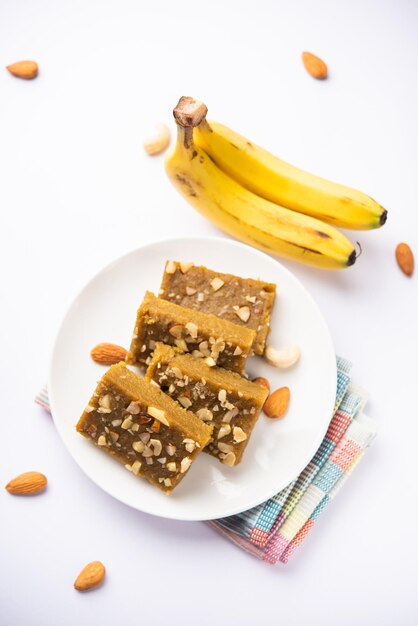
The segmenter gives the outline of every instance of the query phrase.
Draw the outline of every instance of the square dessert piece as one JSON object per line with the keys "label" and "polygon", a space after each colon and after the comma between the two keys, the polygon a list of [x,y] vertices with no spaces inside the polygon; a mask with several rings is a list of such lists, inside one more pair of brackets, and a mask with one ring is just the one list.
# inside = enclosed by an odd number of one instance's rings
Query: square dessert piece
{"label": "square dessert piece", "polygon": [[239,463],[268,393],[265,387],[249,381],[235,373],[216,367],[212,368],[188,354],[180,353],[168,345],[158,344],[156,348],[146,374],[146,379],[155,381],[165,393],[175,399],[184,407],[190,410],[204,422],[213,425],[213,433],[211,441],[204,450],[226,464],[232,466]]}
{"label": "square dessert piece", "polygon": [[241,278],[233,275],[213,271],[203,266],[173,261],[167,261],[159,293],[159,297],[185,307],[216,315],[221,318],[253,330],[257,333],[253,346],[254,354],[263,355],[270,324],[270,317],[275,297],[276,285],[259,280]]}
{"label": "square dessert piece", "polygon": [[137,314],[137,318],[130,348],[126,360],[130,364],[145,366],[149,364],[156,342],[160,342],[175,346],[184,352],[191,352],[193,356],[201,358],[207,365],[212,366],[218,365],[233,371],[242,372],[245,365],[246,358],[250,354],[255,335],[254,331],[222,319],[212,315],[182,307],[176,304],[157,298],[151,292],[147,292]]}
{"label": "square dessert piece", "polygon": [[192,413],[187,411],[153,384],[146,381],[128,369],[123,362],[111,367],[104,375],[76,426],[77,431],[118,460],[133,474],[145,478],[151,483],[169,494],[184,477],[194,460],[211,438],[212,428],[205,424]]}

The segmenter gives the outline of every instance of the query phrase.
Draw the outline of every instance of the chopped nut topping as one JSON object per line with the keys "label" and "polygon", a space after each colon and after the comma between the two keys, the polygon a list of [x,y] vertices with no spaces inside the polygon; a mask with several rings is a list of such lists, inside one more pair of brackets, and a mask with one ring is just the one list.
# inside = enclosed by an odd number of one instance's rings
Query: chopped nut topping
{"label": "chopped nut topping", "polygon": [[140,411],[140,407],[139,402],[135,401],[132,401],[128,406],[126,409],[127,412],[134,415],[138,414]]}
{"label": "chopped nut topping", "polygon": [[164,411],[155,407],[150,406],[147,410],[148,414],[155,418],[165,425],[169,427],[169,423],[165,415]]}
{"label": "chopped nut topping", "polygon": [[130,417],[126,417],[128,418],[125,418],[121,425],[121,428],[127,430],[132,426],[133,422],[131,418]]}
{"label": "chopped nut topping", "polygon": [[173,274],[175,273],[177,268],[177,264],[175,262],[170,260],[170,261],[167,262],[165,270],[167,274]]}
{"label": "chopped nut topping", "polygon": [[224,443],[225,442],[218,442],[217,446],[220,451],[226,453],[231,452],[233,449],[232,445]]}
{"label": "chopped nut topping", "polygon": [[228,410],[223,417],[222,422],[227,423],[229,424],[233,416],[233,414],[231,410]]}
{"label": "chopped nut topping", "polygon": [[243,350],[242,352],[242,349],[238,346],[237,345],[233,353],[234,356],[238,356],[242,354]]}
{"label": "chopped nut topping", "polygon": [[178,348],[184,352],[187,352],[188,350],[187,344],[186,343],[184,339],[175,339],[175,344]]}
{"label": "chopped nut topping", "polygon": [[229,466],[233,466],[235,465],[236,457],[234,453],[233,452],[229,452],[223,457],[222,461],[225,465]]}
{"label": "chopped nut topping", "polygon": [[87,405],[84,412],[89,413],[95,410],[95,408],[93,406],[89,405]]}
{"label": "chopped nut topping", "polygon": [[112,420],[111,424],[113,427],[117,427],[121,425],[122,421],[121,419],[114,419],[116,420]]}
{"label": "chopped nut topping", "polygon": [[203,292],[199,292],[197,296],[197,301],[199,302],[203,302],[204,300],[204,296]]}
{"label": "chopped nut topping", "polygon": [[227,397],[226,391],[225,389],[221,389],[218,393],[218,399],[221,403],[221,404],[225,402]]}
{"label": "chopped nut topping", "polygon": [[193,262],[189,262],[185,263],[184,262],[180,262],[180,268],[182,273],[184,274],[188,272],[194,265],[194,263]]}
{"label": "chopped nut topping", "polygon": [[111,398],[110,394],[103,395],[105,396],[100,397],[98,401],[99,405],[98,412],[101,413],[110,413],[111,411]]}
{"label": "chopped nut topping", "polygon": [[186,295],[191,296],[195,294],[197,290],[194,288],[187,286],[186,287]]}
{"label": "chopped nut topping", "polygon": [[224,281],[218,277],[215,277],[210,283],[214,291],[218,291],[224,284]]}
{"label": "chopped nut topping", "polygon": [[205,357],[204,362],[210,367],[216,366],[216,361],[210,356],[206,358]]}
{"label": "chopped nut topping", "polygon": [[177,467],[175,462],[171,462],[167,463],[167,467],[166,465],[168,471],[175,472],[177,471]]}
{"label": "chopped nut topping", "polygon": [[247,301],[251,303],[255,303],[256,301],[256,296],[251,296],[247,295],[246,298]]}
{"label": "chopped nut topping", "polygon": [[152,448],[148,446],[144,446],[144,448],[142,452],[142,456],[146,458],[153,456],[153,450]]}
{"label": "chopped nut topping", "polygon": [[177,378],[182,379],[183,375],[181,370],[176,366],[173,366],[171,369],[171,371],[174,375]]}
{"label": "chopped nut topping", "polygon": [[132,443],[132,447],[136,452],[141,453],[142,453],[145,447],[145,444],[141,441],[135,441],[133,442]]}
{"label": "chopped nut topping", "polygon": [[174,384],[170,384],[169,389],[168,387],[168,391],[171,395],[175,390],[175,386]]}
{"label": "chopped nut topping", "polygon": [[231,427],[229,423],[223,423],[218,432],[217,438],[220,439],[226,436],[227,435],[231,432]]}
{"label": "chopped nut topping", "polygon": [[178,402],[185,408],[188,409],[192,404],[192,403],[189,398],[188,398],[184,396],[181,396],[177,398]]}
{"label": "chopped nut topping", "polygon": [[242,306],[244,307],[240,307],[236,312],[236,314],[243,322],[247,322],[250,316],[250,310],[248,306]]}
{"label": "chopped nut topping", "polygon": [[184,327],[180,324],[175,324],[177,325],[173,325],[169,330],[169,333],[173,336],[177,338],[181,338]]}
{"label": "chopped nut topping", "polygon": [[135,460],[131,467],[131,471],[136,475],[138,475],[141,467],[141,463],[139,460]]}
{"label": "chopped nut topping", "polygon": [[196,412],[196,416],[205,421],[211,421],[213,418],[213,414],[209,409],[205,408],[202,408],[197,411]]}
{"label": "chopped nut topping", "polygon": [[181,462],[180,467],[180,473],[185,473],[189,468],[192,463],[192,459],[189,457],[184,457]]}
{"label": "chopped nut topping", "polygon": [[100,435],[97,442],[99,446],[105,446],[107,445],[107,441],[105,436],[104,435]]}
{"label": "chopped nut topping", "polygon": [[152,465],[153,463],[153,458],[149,456],[145,458],[147,465]]}
{"label": "chopped nut topping", "polygon": [[162,444],[160,440],[156,439],[150,439],[149,445],[153,448],[154,454],[155,456],[159,456],[161,454],[162,448]]}
{"label": "chopped nut topping", "polygon": [[169,456],[173,456],[175,454],[176,450],[176,446],[172,444],[168,444],[165,449],[166,449],[166,451]]}
{"label": "chopped nut topping", "polygon": [[185,449],[190,453],[192,453],[195,449],[197,445],[197,444],[193,439],[187,438],[183,440],[183,442],[185,445]]}
{"label": "chopped nut topping", "polygon": [[118,440],[120,436],[119,433],[113,432],[115,431],[110,431],[109,434],[110,438],[111,438],[113,443],[116,443]]}
{"label": "chopped nut topping", "polygon": [[198,326],[192,322],[188,322],[185,326],[192,338],[197,338],[198,334]]}
{"label": "chopped nut topping", "polygon": [[132,470],[132,466],[128,464],[124,464],[126,465],[124,466],[127,470],[131,472]]}
{"label": "chopped nut topping", "polygon": [[172,482],[170,478],[165,478],[164,480],[164,484],[167,488],[168,487],[172,486]]}
{"label": "chopped nut topping", "polygon": [[246,440],[247,438],[247,434],[243,431],[241,427],[235,426],[233,429],[233,436],[235,443],[239,443]]}

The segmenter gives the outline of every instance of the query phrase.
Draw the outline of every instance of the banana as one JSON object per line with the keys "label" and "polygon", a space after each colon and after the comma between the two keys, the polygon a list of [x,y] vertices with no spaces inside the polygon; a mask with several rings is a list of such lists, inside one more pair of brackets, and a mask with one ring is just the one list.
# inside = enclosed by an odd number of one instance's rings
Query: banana
{"label": "banana", "polygon": [[218,167],[203,149],[194,143],[193,138],[195,127],[202,120],[207,108],[202,104],[184,96],[173,111],[178,127],[177,141],[173,149],[166,157],[166,172],[173,184],[188,201],[200,212],[227,233],[264,251],[319,267],[332,269],[348,267],[356,261],[356,252],[351,242],[341,233],[331,226],[311,217],[303,215],[279,206],[254,194],[230,177]]}
{"label": "banana", "polygon": [[331,182],[306,172],[283,161],[221,124],[203,119],[195,132],[195,141],[214,161],[222,170],[252,192],[270,201],[298,212],[315,217],[333,225],[349,229],[356,229],[360,230],[378,228],[386,222],[387,211],[374,200],[360,191]]}

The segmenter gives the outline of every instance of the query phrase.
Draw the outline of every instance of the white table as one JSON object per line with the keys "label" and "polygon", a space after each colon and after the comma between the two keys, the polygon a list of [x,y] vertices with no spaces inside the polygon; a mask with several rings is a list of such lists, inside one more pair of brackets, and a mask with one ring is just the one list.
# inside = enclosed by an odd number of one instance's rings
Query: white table
{"label": "white table", "polygon": [[[0,70],[1,368],[1,480],[3,484],[25,468],[40,468],[51,480],[46,494],[28,501],[0,491],[0,623],[5,626],[62,626],[127,623],[175,626],[225,624],[328,624],[417,624],[416,565],[415,443],[418,432],[415,397],[418,301],[416,279],[403,277],[394,260],[394,245],[406,239],[418,254],[417,124],[418,4],[404,1],[322,2],[180,2],[72,2],[2,0],[0,11],[0,66],[31,57],[40,63],[40,76],[33,82],[20,81]],[[353,377],[371,392],[368,413],[379,419],[380,433],[371,451],[288,566],[273,568],[248,556],[201,523],[179,523],[147,516],[118,503],[87,480],[64,448],[49,416],[33,404],[33,396],[46,379],[50,349],[62,315],[83,284],[111,259],[146,242],[169,236],[219,234],[215,228],[187,205],[164,176],[162,158],[148,158],[142,151],[142,139],[154,123],[171,120],[171,109],[183,93],[206,100],[211,115],[296,165],[369,192],[389,209],[388,224],[380,231],[351,234],[362,243],[363,254],[354,267],[334,274],[284,262],[312,293],[328,321],[338,353],[354,361]],[[107,583],[99,590],[82,596],[71,585],[82,565],[100,558],[108,568]],[[329,63],[330,80],[317,83],[305,73],[299,56],[304,48],[317,53]]]}

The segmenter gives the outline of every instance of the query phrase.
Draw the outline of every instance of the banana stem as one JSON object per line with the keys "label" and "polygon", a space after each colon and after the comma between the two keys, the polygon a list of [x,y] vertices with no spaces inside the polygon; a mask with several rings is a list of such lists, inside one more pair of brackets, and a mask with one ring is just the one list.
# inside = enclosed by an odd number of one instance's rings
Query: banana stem
{"label": "banana stem", "polygon": [[193,127],[186,127],[178,125],[178,143],[188,150],[193,147],[194,143],[193,136]]}
{"label": "banana stem", "polygon": [[206,116],[208,110],[205,104],[190,97],[182,96],[173,111],[174,118],[177,124],[184,127],[194,127],[199,125]]}

